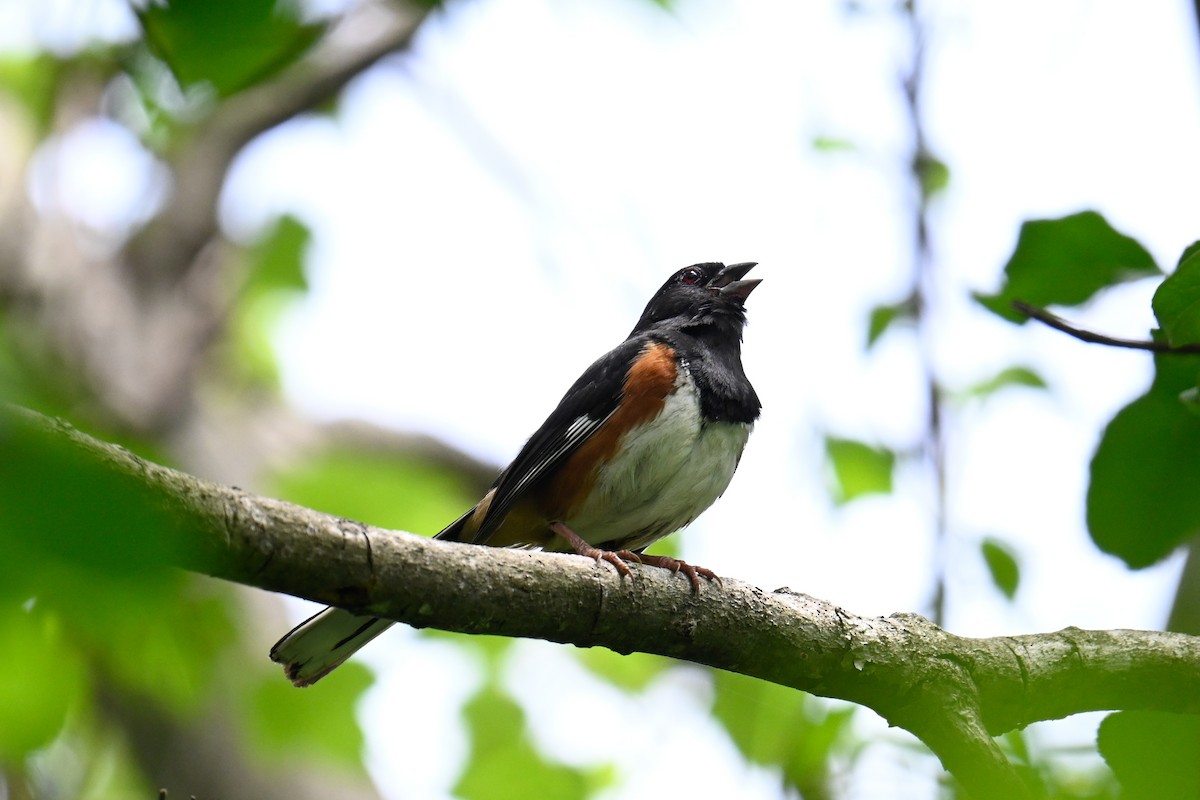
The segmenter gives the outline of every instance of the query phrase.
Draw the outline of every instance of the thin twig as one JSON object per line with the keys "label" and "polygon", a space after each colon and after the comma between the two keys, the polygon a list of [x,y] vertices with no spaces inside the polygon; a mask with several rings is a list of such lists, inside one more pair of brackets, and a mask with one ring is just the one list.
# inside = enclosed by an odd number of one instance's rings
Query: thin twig
{"label": "thin twig", "polygon": [[1027,316],[1084,342],[1101,344],[1112,347],[1143,350],[1167,354],[1200,354],[1200,343],[1193,343],[1174,345],[1164,341],[1126,339],[1108,336],[1074,326],[1061,318],[1041,308],[1020,300],[1015,300],[1011,302],[1014,309]]}

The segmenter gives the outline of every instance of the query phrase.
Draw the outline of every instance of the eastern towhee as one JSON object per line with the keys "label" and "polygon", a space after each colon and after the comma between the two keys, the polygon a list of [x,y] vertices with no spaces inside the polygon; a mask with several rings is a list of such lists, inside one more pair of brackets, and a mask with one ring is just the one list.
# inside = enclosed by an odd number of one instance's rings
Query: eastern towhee
{"label": "eastern towhee", "polygon": [[[712,581],[714,573],[670,557],[643,554],[649,544],[689,524],[721,495],[732,478],[761,405],[743,370],[740,354],[746,299],[760,281],[744,277],[755,264],[700,263],[677,271],[654,295],[626,340],[587,368],[478,504],[434,537],[457,542],[574,552],[610,563],[624,576],[631,575],[627,560],[684,572],[698,591],[700,575]],[[300,687],[317,681],[393,623],[387,620],[329,607],[292,630],[271,649],[270,658],[282,664],[289,679]]]}

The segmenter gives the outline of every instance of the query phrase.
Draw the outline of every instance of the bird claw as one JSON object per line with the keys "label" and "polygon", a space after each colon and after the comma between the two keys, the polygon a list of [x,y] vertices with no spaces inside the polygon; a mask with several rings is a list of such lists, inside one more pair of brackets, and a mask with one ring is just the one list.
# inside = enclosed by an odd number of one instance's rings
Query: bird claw
{"label": "bird claw", "polygon": [[710,582],[714,581],[723,588],[723,583],[718,575],[707,568],[690,564],[685,561],[668,556],[641,554],[639,561],[644,564],[670,570],[674,574],[681,572],[689,579],[695,592],[699,593],[701,585],[700,581],[701,577]]}
{"label": "bird claw", "polygon": [[720,577],[707,568],[692,565],[680,559],[662,555],[650,555],[623,549],[617,551],[603,550],[589,544],[562,522],[555,522],[550,525],[551,530],[570,545],[576,554],[592,558],[598,563],[602,561],[610,563],[622,577],[633,577],[628,563],[632,562],[670,570],[674,574],[683,573],[689,580],[695,592],[699,593],[701,585],[700,577],[724,587]]}

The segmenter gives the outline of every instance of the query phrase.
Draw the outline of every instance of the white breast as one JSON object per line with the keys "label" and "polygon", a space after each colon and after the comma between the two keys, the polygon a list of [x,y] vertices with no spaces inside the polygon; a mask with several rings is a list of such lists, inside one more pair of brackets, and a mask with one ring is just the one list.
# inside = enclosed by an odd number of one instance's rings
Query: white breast
{"label": "white breast", "polygon": [[668,396],[657,420],[630,433],[618,448],[618,455],[599,470],[595,487],[587,502],[565,523],[593,545],[611,544],[636,550],[690,523],[722,494],[730,482],[753,424],[704,421],[693,382],[685,366],[677,378],[675,391]]}

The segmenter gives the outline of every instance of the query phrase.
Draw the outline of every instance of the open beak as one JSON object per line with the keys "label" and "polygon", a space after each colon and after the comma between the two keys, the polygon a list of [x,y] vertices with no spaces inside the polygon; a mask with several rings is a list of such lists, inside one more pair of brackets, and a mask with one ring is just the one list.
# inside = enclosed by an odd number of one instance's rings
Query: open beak
{"label": "open beak", "polygon": [[762,279],[742,279],[758,262],[744,262],[725,266],[709,284],[709,288],[718,292],[725,298],[735,298],[744,303],[755,287],[760,283]]}

